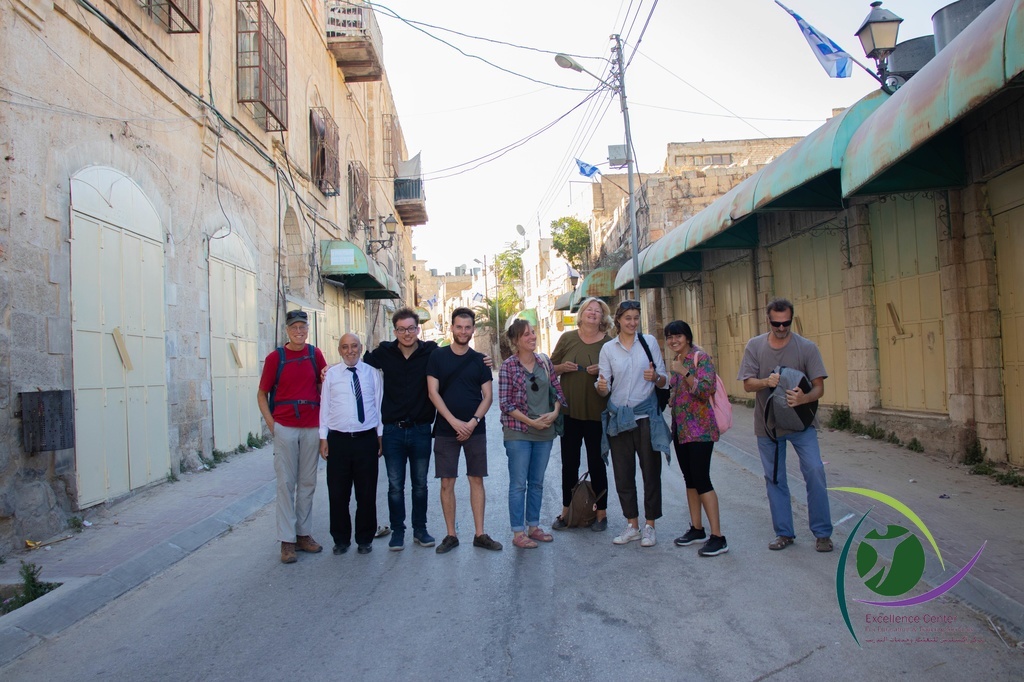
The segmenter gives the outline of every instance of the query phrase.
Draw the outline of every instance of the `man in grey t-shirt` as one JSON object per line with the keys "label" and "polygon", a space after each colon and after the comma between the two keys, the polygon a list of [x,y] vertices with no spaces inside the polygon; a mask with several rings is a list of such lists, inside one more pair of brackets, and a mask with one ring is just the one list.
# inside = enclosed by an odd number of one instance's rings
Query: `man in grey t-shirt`
{"label": "man in grey t-shirt", "polygon": [[785,459],[787,442],[792,444],[799,458],[801,471],[806,483],[809,514],[809,526],[816,539],[816,551],[832,552],[832,526],[825,473],[817,437],[817,419],[803,431],[791,432],[779,429],[776,442],[769,437],[765,427],[764,414],[767,400],[781,378],[773,369],[782,366],[801,370],[813,386],[807,394],[797,388],[787,391],[787,402],[791,407],[819,400],[824,394],[824,380],[827,375],[817,344],[790,331],[795,312],[792,303],[785,299],[775,299],[767,305],[767,317],[772,331],[753,338],[747,343],[738,376],[747,392],[756,392],[755,428],[776,539],[769,544],[770,550],[780,550],[793,543],[795,536],[790,493],[787,481]]}

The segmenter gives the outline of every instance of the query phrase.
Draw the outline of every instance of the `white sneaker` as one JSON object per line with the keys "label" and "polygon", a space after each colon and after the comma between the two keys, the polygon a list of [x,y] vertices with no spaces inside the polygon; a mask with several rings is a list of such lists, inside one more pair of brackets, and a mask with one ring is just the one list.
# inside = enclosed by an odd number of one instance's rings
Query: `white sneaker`
{"label": "white sneaker", "polygon": [[613,543],[617,545],[623,545],[636,540],[640,540],[641,536],[640,532],[637,528],[628,524],[618,537],[613,538]]}
{"label": "white sneaker", "polygon": [[656,545],[656,538],[655,527],[644,523],[642,534],[641,545],[643,547],[651,547]]}

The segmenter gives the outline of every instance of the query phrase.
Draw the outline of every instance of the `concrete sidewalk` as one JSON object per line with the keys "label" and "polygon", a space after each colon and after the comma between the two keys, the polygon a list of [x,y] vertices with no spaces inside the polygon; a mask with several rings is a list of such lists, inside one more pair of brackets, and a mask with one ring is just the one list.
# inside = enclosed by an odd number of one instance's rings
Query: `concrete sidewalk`
{"label": "concrete sidewalk", "polygon": [[[945,563],[944,571],[927,544],[924,581],[935,587],[955,575],[986,542],[984,552],[965,579],[949,592],[977,609],[1002,621],[1020,635],[1024,630],[1024,567],[1019,560],[1024,541],[1024,489],[1000,485],[990,477],[970,475],[967,467],[927,453],[916,453],[893,444],[822,427],[818,432],[829,487],[851,487],[875,490],[899,500],[916,513],[932,533]],[[889,524],[911,526],[899,512],[874,500],[851,493],[834,491],[830,493],[831,513],[835,527],[835,545],[837,553],[860,518],[871,508],[870,514],[858,533],[859,538],[872,528],[884,529]],[[734,426],[714,449],[759,476],[764,476],[753,430],[753,410],[734,405]],[[813,538],[806,526],[806,493],[795,452],[789,447],[786,461],[790,490],[797,507],[804,511],[796,520],[797,542],[811,543]],[[764,521],[766,528],[765,545],[773,538],[769,516]]]}
{"label": "concrete sidewalk", "polygon": [[[67,532],[57,537],[71,537],[46,548],[8,553],[0,571],[0,583],[18,582],[20,559],[41,566],[41,580],[64,583],[59,589],[0,619],[0,667],[157,574],[255,513],[274,499],[273,449],[269,447],[235,456],[212,471],[183,475],[179,482],[159,485],[109,507],[83,513],[93,525],[79,533]],[[916,512],[932,532],[947,564],[943,572],[929,553],[925,581],[936,586],[959,570],[986,540],[988,544],[976,566],[952,593],[982,612],[995,616],[1019,633],[1024,630],[1024,568],[1015,560],[1024,541],[1024,490],[1000,486],[987,477],[971,476],[965,468],[935,457],[845,433],[821,429],[820,436],[830,486],[866,487],[891,495]],[[896,511],[860,496],[834,491],[831,496],[837,553],[860,516],[871,507],[866,525],[907,524]],[[759,477],[763,474],[752,429],[753,410],[735,406],[734,425],[714,452]],[[812,542],[806,527],[805,496],[795,454],[791,452],[786,465],[795,502],[797,543]],[[764,527],[764,546],[774,537],[765,502],[765,517],[747,519],[748,523]],[[276,561],[276,552],[260,548],[253,561]],[[557,489],[558,467],[548,467],[548,484]]]}

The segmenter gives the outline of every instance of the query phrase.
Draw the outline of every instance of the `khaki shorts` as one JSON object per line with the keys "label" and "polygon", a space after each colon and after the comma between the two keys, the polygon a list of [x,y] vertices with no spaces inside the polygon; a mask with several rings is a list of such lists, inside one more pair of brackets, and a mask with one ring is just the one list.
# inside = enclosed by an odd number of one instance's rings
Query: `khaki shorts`
{"label": "khaki shorts", "polygon": [[467,476],[480,477],[487,477],[487,459],[486,434],[473,434],[467,441],[459,442],[455,436],[435,436],[434,441],[434,465],[436,478],[457,478],[459,455],[461,449],[465,451]]}

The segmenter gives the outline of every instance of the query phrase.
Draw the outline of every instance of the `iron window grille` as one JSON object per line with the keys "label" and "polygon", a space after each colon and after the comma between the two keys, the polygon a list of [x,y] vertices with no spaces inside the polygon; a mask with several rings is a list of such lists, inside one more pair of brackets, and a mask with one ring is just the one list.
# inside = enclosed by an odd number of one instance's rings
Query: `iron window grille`
{"label": "iron window grille", "polygon": [[169,33],[199,33],[200,0],[139,0],[140,4],[147,13]]}
{"label": "iron window grille", "polygon": [[351,233],[355,234],[369,224],[369,181],[367,169],[358,161],[354,160],[349,162],[348,171],[349,206],[349,225]]}
{"label": "iron window grille", "polygon": [[333,197],[340,195],[340,173],[338,153],[339,141],[338,126],[326,107],[312,107],[310,111],[310,146],[311,174],[315,184],[325,196]]}
{"label": "iron window grille", "polygon": [[287,82],[286,39],[261,0],[237,0],[237,64],[238,102],[246,104],[262,129],[268,132],[287,131]]}

